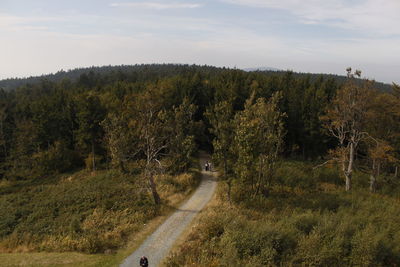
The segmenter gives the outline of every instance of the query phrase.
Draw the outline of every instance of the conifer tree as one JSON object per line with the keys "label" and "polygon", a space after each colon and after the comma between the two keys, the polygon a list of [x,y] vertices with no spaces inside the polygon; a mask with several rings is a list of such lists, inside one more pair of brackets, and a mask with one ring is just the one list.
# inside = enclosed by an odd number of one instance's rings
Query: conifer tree
{"label": "conifer tree", "polygon": [[100,123],[104,120],[105,115],[105,111],[101,104],[100,100],[98,96],[94,94],[84,94],[80,95],[77,101],[77,108],[78,110],[76,115],[77,117],[78,128],[75,133],[79,148],[83,153],[88,153],[85,155],[89,155],[88,159],[90,159],[93,171],[97,170],[96,169],[96,147],[100,144],[103,137],[103,130]]}
{"label": "conifer tree", "polygon": [[229,202],[231,197],[232,176],[233,168],[233,157],[232,146],[234,135],[234,121],[233,123],[234,113],[232,103],[229,101],[223,101],[217,103],[212,107],[207,110],[206,114],[205,114],[211,126],[210,131],[214,136],[212,143],[213,147],[213,160],[215,164],[222,168],[222,172],[219,176],[224,180],[225,180],[228,186],[228,190],[227,194]]}
{"label": "conifer tree", "polygon": [[110,113],[107,117],[101,124],[105,131],[105,135],[107,146],[111,159],[111,166],[118,168],[123,172],[127,172],[127,170],[124,163],[134,156],[130,154],[132,148],[135,144],[130,136],[130,134],[127,121],[120,115]]}
{"label": "conifer tree", "polygon": [[194,115],[197,108],[194,104],[190,103],[189,99],[186,96],[183,100],[182,104],[177,107],[174,107],[171,115],[170,128],[172,132],[170,133],[171,137],[171,144],[169,145],[170,155],[169,155],[172,160],[172,165],[171,167],[173,172],[182,172],[187,171],[191,161],[191,156],[193,155],[196,146],[195,141],[195,135],[196,125],[194,121]]}

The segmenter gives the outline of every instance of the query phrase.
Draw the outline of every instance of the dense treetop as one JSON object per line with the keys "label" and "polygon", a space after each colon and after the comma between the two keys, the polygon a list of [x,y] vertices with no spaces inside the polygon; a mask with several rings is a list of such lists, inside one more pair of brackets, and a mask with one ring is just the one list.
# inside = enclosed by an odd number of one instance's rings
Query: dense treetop
{"label": "dense treetop", "polygon": [[[279,72],[249,72],[205,66],[171,65],[140,65],[83,69],[39,78],[19,85],[14,89],[0,90],[0,186],[1,205],[0,235],[4,249],[15,249],[27,242],[35,250],[100,252],[110,248],[115,249],[125,242],[124,235],[136,227],[136,222],[144,223],[155,215],[166,199],[165,189],[186,190],[197,183],[187,173],[193,166],[193,158],[198,149],[208,150],[213,156],[213,164],[219,171],[222,207],[250,207],[249,221],[260,220],[255,229],[269,220],[288,228],[276,229],[282,239],[270,239],[269,229],[250,231],[246,227],[228,228],[236,225],[225,223],[224,217],[206,220],[217,224],[210,233],[220,228],[227,233],[218,246],[227,247],[223,240],[240,245],[236,249],[230,246],[226,255],[238,262],[248,258],[240,256],[243,247],[246,252],[255,239],[254,255],[262,255],[263,266],[272,261],[279,265],[289,259],[295,263],[336,262],[348,261],[360,265],[358,250],[360,244],[384,244],[373,249],[377,254],[364,262],[389,264],[398,262],[398,238],[392,240],[393,233],[398,234],[394,223],[385,235],[375,234],[380,228],[370,210],[370,206],[386,221],[398,220],[387,203],[397,203],[400,190],[398,175],[400,144],[400,87],[395,84],[390,92],[382,90],[377,83],[360,78],[360,71],[347,70],[347,77]],[[121,218],[134,218],[134,223],[110,240],[108,233],[126,222]],[[228,241],[242,239],[252,231],[263,240],[249,238],[250,245]],[[330,249],[331,239],[324,240],[328,233],[340,237],[338,250]],[[319,253],[321,246],[334,255],[322,253],[326,261],[310,260]],[[125,206],[133,203],[132,216],[126,216]],[[106,223],[97,230],[97,219],[103,221],[111,221],[112,228]],[[63,177],[82,177],[65,185]],[[365,202],[368,186],[372,193],[370,202]],[[237,249],[240,260],[228,254]],[[385,194],[385,201],[375,201],[379,194]],[[261,213],[270,209],[273,214],[259,217]],[[145,215],[142,211],[145,206],[153,213]],[[324,222],[347,222],[324,226]],[[51,180],[59,185],[43,186]],[[66,226],[66,217],[75,219]],[[34,208],[26,206],[33,198]],[[303,233],[303,223],[310,224]],[[99,232],[103,231],[103,239],[98,239]],[[258,250],[259,245],[270,250]],[[65,188],[72,188],[74,192],[67,192]],[[365,227],[373,222],[374,228]]]}
{"label": "dense treetop", "polygon": [[[94,170],[98,167],[110,165],[124,170],[126,164],[132,161],[148,159],[147,169],[153,169],[159,160],[169,161],[171,171],[180,172],[187,168],[187,158],[199,148],[214,150],[227,167],[229,153],[247,162],[249,155],[241,151],[229,151],[226,147],[237,141],[236,147],[241,148],[239,139],[247,146],[249,142],[242,138],[252,138],[252,128],[260,127],[278,134],[282,141],[274,153],[288,157],[300,157],[304,159],[314,159],[327,157],[329,151],[348,145],[350,141],[338,141],[328,130],[327,123],[335,123],[338,117],[333,117],[334,105],[341,105],[340,95],[368,85],[369,98],[362,101],[376,104],[374,108],[368,106],[363,114],[366,119],[378,116],[383,125],[368,123],[359,131],[368,131],[375,140],[381,140],[375,150],[386,144],[396,154],[399,148],[397,130],[392,124],[398,119],[398,111],[386,103],[396,102],[397,96],[379,90],[376,83],[353,77],[350,85],[347,78],[325,75],[299,74],[291,72],[258,71],[254,72],[205,66],[164,64],[90,68],[70,71],[28,80],[8,80],[16,82],[27,82],[12,90],[1,90],[0,105],[0,150],[1,176],[13,179],[28,179],[56,172],[63,172],[84,166]],[[269,162],[266,157],[278,143],[265,143],[265,152],[253,156],[255,161]],[[361,155],[377,153],[363,143],[353,152]],[[261,132],[254,142],[254,147],[258,147],[265,133]],[[279,122],[269,121],[269,116],[279,116]],[[253,119],[259,126],[246,124]],[[279,100],[271,102],[279,91]],[[331,159],[339,154],[331,152]],[[373,129],[388,129],[380,132]],[[272,142],[281,142],[271,137]],[[275,123],[281,125],[277,131]],[[247,126],[249,133],[243,132]],[[155,150],[149,155],[148,150]],[[251,97],[254,104],[249,103]]]}
{"label": "dense treetop", "polygon": [[[0,88],[7,90],[11,90],[26,84],[34,84],[46,80],[57,82],[67,79],[74,81],[78,80],[83,74],[91,76],[96,75],[102,75],[109,78],[120,79],[129,75],[131,80],[136,77],[142,80],[151,80],[157,78],[168,77],[183,73],[194,69],[203,72],[215,72],[225,70],[225,68],[219,68],[205,65],[203,66],[194,65],[164,64],[139,64],[137,65],[131,65],[109,66],[81,68],[65,71],[64,69],[53,74],[49,74],[24,78],[12,78],[0,80]],[[346,77],[345,75],[325,74],[301,73],[292,73],[295,77],[310,76],[312,80],[318,79],[321,75],[327,78],[333,78],[341,83],[345,81]],[[283,75],[288,71],[277,70],[259,70],[255,69],[250,71],[260,73],[267,75]],[[376,87],[384,91],[390,91],[392,87],[388,84],[376,82]]]}

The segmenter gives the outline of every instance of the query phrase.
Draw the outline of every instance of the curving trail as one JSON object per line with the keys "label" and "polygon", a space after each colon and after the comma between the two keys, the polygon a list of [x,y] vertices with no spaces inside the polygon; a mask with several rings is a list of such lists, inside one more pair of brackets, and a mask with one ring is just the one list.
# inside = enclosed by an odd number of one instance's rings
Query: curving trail
{"label": "curving trail", "polygon": [[[122,267],[139,266],[140,257],[144,255],[148,258],[150,267],[159,266],[164,259],[168,254],[175,242],[189,225],[197,214],[198,214],[211,199],[215,191],[217,183],[215,177],[216,173],[202,171],[202,180],[199,186],[189,200],[188,200],[178,209],[161,225],[157,229],[157,230],[146,239],[143,244],[120,265]],[[200,162],[201,166],[204,166],[204,164],[207,159],[206,157],[201,157]]]}

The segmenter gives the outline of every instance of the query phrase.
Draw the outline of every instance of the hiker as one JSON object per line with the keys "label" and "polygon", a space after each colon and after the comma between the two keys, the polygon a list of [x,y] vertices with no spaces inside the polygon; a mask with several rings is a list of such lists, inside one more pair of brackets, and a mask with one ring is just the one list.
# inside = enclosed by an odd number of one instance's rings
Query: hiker
{"label": "hiker", "polygon": [[205,171],[208,171],[209,169],[209,165],[208,160],[205,164]]}
{"label": "hiker", "polygon": [[143,267],[148,267],[148,259],[144,256],[142,256],[140,260],[140,266]]}

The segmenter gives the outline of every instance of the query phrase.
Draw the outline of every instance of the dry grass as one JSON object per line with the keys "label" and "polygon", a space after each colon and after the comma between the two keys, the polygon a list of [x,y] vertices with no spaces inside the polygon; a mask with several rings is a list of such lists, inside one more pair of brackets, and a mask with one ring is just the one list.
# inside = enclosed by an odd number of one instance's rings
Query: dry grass
{"label": "dry grass", "polygon": [[398,198],[377,194],[371,194],[362,190],[354,190],[350,193],[343,191],[338,179],[331,174],[329,170],[319,170],[320,173],[310,175],[309,179],[316,183],[309,188],[306,174],[298,174],[294,180],[286,173],[281,185],[274,186],[268,198],[258,197],[227,205],[225,185],[219,185],[219,195],[208,208],[202,212],[197,224],[192,227],[186,238],[177,245],[164,265],[169,267],[194,266],[400,266],[400,233],[398,209],[400,204]]}
{"label": "dry grass", "polygon": [[[179,238],[175,243],[169,255],[171,256],[173,255],[181,252],[181,248],[183,247],[185,242],[186,242],[190,239],[193,234],[197,233],[197,229],[199,228],[199,218],[204,218],[208,217],[210,213],[213,213],[216,207],[221,204],[219,197],[222,195],[222,191],[224,186],[223,184],[219,183],[216,190],[217,192],[206,206],[202,211],[200,211],[193,221],[192,225],[191,225],[181,234]],[[168,256],[167,259],[160,265],[163,266],[168,266]]]}
{"label": "dry grass", "polygon": [[12,182],[6,179],[2,179],[1,181],[0,179],[0,188],[4,188],[8,187],[12,185]]}
{"label": "dry grass", "polygon": [[42,267],[53,266],[75,266],[80,267],[89,266],[106,266],[104,263],[110,260],[113,256],[107,255],[90,255],[78,253],[13,253],[11,254],[0,254],[0,258],[1,266],[7,267],[10,266],[25,266],[34,267],[38,266]]}
{"label": "dry grass", "polygon": [[[154,218],[144,217],[142,212],[132,213],[131,206],[129,211],[125,209],[105,208],[109,204],[104,202],[100,208],[96,208],[86,215],[84,220],[79,224],[78,231],[86,234],[86,236],[78,235],[57,235],[53,236],[49,235],[43,238],[39,238],[28,233],[24,236],[11,235],[5,238],[1,243],[0,266],[117,266],[130,254],[136,249],[138,245],[162,223],[174,209],[190,195],[197,184],[196,173],[179,175],[175,177],[160,178],[159,192],[163,199],[163,203]],[[76,188],[77,184],[89,183],[90,188],[93,184],[91,180],[96,179],[99,174],[94,176],[83,171],[74,174],[61,177],[56,184],[47,186],[52,190],[60,188]],[[86,251],[82,248],[90,247],[94,240],[99,245],[112,248],[103,250],[104,254],[88,254],[69,251]],[[98,183],[109,182],[111,178],[106,177],[100,179]],[[11,185],[3,180],[0,187],[7,187]],[[46,252],[34,253],[42,248],[46,248]],[[108,186],[102,186],[100,190],[107,190]],[[41,185],[33,185],[42,188],[47,189]],[[117,180],[112,184],[121,182]],[[21,242],[21,238],[27,242]]]}

